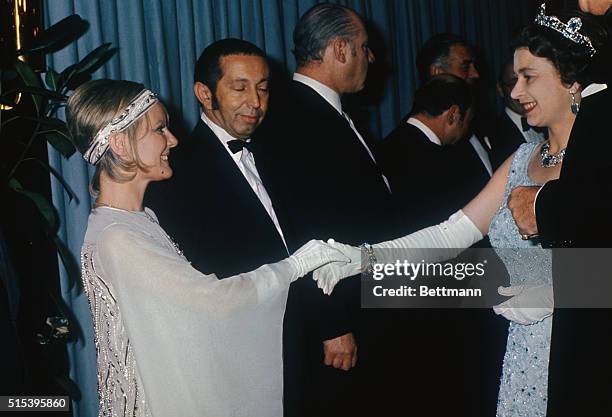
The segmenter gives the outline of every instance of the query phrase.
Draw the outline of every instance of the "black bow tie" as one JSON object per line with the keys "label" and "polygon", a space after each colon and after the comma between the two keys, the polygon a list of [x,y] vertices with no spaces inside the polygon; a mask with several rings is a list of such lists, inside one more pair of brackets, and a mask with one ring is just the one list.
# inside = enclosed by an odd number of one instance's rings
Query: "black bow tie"
{"label": "black bow tie", "polygon": [[529,125],[526,117],[521,117],[521,119],[522,131],[525,132],[533,128]]}
{"label": "black bow tie", "polygon": [[529,125],[527,122],[527,118],[525,117],[521,117],[521,121],[522,129],[523,132],[527,132],[530,130],[538,134],[542,135],[547,136],[547,129],[542,127],[534,126]]}
{"label": "black bow tie", "polygon": [[246,141],[246,140],[235,139],[227,142],[227,145],[233,154],[235,154],[241,151],[245,148],[250,151],[252,150],[252,146],[251,143]]}

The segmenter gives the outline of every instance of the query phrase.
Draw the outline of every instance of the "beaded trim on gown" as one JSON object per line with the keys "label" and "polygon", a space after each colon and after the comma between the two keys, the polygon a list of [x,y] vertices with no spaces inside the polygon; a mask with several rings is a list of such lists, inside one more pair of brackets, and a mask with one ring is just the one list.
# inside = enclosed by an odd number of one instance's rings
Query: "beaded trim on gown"
{"label": "beaded trim on gown", "polygon": [[193,269],[161,227],[152,211],[131,212],[101,206],[91,212],[81,253],[82,277],[92,314],[97,354],[99,416],[182,416],[227,416],[282,417],[282,323],[290,278],[281,263],[265,265],[254,271],[221,280],[212,275],[205,275]]}
{"label": "beaded trim on gown", "polygon": [[[510,322],[505,356],[498,398],[497,417],[546,417],[548,366],[549,359],[552,320],[552,316],[530,326]],[[512,161],[502,204],[492,219],[489,230],[490,242],[507,268],[511,285],[552,283],[552,251],[543,248],[531,240],[522,240],[515,222],[507,205],[507,201],[510,191],[517,186],[525,185],[529,186],[538,185],[529,178],[527,169],[531,158],[539,143],[525,143],[518,148]]]}

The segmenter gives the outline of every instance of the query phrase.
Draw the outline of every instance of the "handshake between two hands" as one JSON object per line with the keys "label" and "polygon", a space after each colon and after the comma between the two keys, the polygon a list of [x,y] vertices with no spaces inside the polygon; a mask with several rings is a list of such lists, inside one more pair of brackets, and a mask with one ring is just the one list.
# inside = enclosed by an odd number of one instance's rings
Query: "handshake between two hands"
{"label": "handshake between two hands", "polygon": [[311,240],[299,249],[290,257],[297,265],[297,277],[305,276],[308,272],[313,271],[313,279],[317,282],[317,286],[327,295],[331,294],[336,284],[342,279],[351,276],[359,274],[362,268],[361,261],[361,252],[359,248],[335,242],[332,238],[326,243],[320,240]]}
{"label": "handshake between two hands", "polygon": [[[291,257],[299,263],[301,270],[297,276],[302,276],[313,270],[313,279],[317,282],[317,286],[327,295],[331,294],[335,286],[341,279],[361,273],[363,268],[361,249],[329,239],[326,243],[319,240],[312,240],[296,251]],[[506,287],[499,287],[498,291],[500,295],[511,297],[504,302],[493,307],[495,313],[517,323],[525,325],[534,324],[553,314],[554,305],[552,284],[530,285],[526,284]]]}

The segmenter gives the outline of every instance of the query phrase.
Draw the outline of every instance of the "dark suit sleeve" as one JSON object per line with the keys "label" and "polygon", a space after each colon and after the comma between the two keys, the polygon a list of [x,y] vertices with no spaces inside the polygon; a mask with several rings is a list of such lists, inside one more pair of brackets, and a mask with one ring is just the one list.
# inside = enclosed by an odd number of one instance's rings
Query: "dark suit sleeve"
{"label": "dark suit sleeve", "polygon": [[[610,401],[602,401],[611,390],[609,376],[612,371],[612,361],[609,354],[612,344],[609,328],[611,309],[579,308],[562,308],[571,305],[578,300],[584,300],[583,306],[609,294],[608,275],[610,255],[592,249],[584,250],[565,250],[553,252],[553,278],[555,305],[549,366],[548,415],[580,415],[584,409],[584,404],[591,404],[592,415],[610,415]],[[583,99],[582,106],[572,130],[559,179],[547,183],[541,190],[536,200],[536,216],[543,245],[576,248],[602,248],[611,247],[612,216],[609,203],[612,184],[612,165],[609,159],[612,146],[609,124],[609,111],[612,101],[609,89]]]}
{"label": "dark suit sleeve", "polygon": [[555,203],[556,197],[564,185],[557,180],[547,182],[538,193],[535,203],[536,219],[539,233],[542,239],[548,242],[552,242],[554,239],[554,232],[557,228],[559,221],[558,217],[562,218],[564,216],[559,212],[563,210]]}
{"label": "dark suit sleeve", "polygon": [[612,104],[612,93],[608,89],[583,99],[583,105],[572,129],[559,179],[546,183],[536,198],[536,215],[538,227],[543,244],[550,246],[577,247],[611,247],[612,217],[609,201],[612,194],[612,163],[609,155],[612,153],[612,143],[607,114]]}

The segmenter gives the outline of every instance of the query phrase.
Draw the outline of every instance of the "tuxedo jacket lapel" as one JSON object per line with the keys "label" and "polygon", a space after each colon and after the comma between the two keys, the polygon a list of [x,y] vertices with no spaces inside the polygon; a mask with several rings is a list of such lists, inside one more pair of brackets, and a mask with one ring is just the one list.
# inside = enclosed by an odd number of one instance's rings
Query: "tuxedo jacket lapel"
{"label": "tuxedo jacket lapel", "polygon": [[266,263],[272,263],[287,256],[283,241],[269,215],[233,160],[210,128],[200,121],[188,139],[182,142],[170,162],[176,174],[168,183],[165,202],[152,206],[158,213],[162,225],[167,225],[168,231],[177,241],[193,265],[202,272],[215,273],[222,277],[252,270]]}
{"label": "tuxedo jacket lapel", "polygon": [[[281,239],[271,218],[263,205],[234,161],[214,134],[204,123],[200,122],[197,129],[199,134],[203,134],[200,141],[209,147],[203,149],[206,156],[204,161],[211,164],[211,168],[206,170],[219,175],[210,179],[219,185],[219,189],[223,190],[228,199],[226,201],[228,205],[233,204],[237,204],[244,217],[249,218],[249,224],[245,224],[246,230],[252,227],[253,221],[261,224],[262,228],[273,230],[276,234],[279,240]],[[222,207],[224,213],[219,213],[222,217],[226,211],[226,207]]]}

